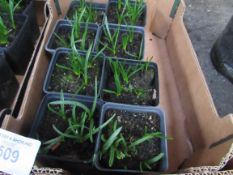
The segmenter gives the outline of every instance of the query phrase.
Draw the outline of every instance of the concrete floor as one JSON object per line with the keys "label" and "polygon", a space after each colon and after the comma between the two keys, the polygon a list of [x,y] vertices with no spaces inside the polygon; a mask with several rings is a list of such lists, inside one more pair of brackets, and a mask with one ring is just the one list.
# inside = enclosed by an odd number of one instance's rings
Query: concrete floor
{"label": "concrete floor", "polygon": [[217,110],[220,116],[223,116],[229,113],[233,113],[233,84],[229,81],[223,76],[216,71],[211,62],[209,54],[212,46],[217,38],[223,30],[229,20],[233,14],[233,0],[185,0],[186,6],[186,11],[184,21],[195,50],[197,55],[208,85],[215,104]]}

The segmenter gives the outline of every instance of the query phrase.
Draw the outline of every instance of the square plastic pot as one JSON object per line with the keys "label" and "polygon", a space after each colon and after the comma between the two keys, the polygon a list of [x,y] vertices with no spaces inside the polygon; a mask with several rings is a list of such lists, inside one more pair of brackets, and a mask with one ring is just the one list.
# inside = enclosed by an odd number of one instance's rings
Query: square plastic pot
{"label": "square plastic pot", "polygon": [[[142,25],[133,25],[127,24],[123,22],[121,25],[124,26],[131,26],[144,27],[146,24],[147,14],[147,10],[146,3],[144,3],[144,7],[142,15],[143,16],[143,20]],[[118,0],[109,0],[109,1],[106,14],[108,18],[109,7],[112,6],[116,6],[117,9]],[[133,4],[134,6],[135,2],[134,0],[130,0],[129,2],[132,6]],[[109,22],[109,24],[117,24],[119,23],[115,23]]]}
{"label": "square plastic pot", "polygon": [[[166,136],[166,132],[165,117],[164,112],[158,107],[148,107],[136,106],[128,105],[113,103],[107,103],[105,104],[104,104],[101,111],[101,115],[100,124],[102,124],[105,120],[105,115],[106,111],[110,109],[117,110],[123,110],[131,112],[140,113],[154,113],[160,120],[160,132],[164,135]],[[101,166],[99,158],[99,151],[101,147],[101,138],[102,130],[100,130],[98,134],[96,146],[96,148],[94,160],[94,164],[97,169],[101,171],[112,173],[137,173],[141,174],[142,172],[137,170],[114,169],[112,169]],[[166,171],[168,167],[168,157],[167,144],[167,140],[165,139],[161,139],[160,146],[160,151],[164,153],[164,157],[160,161],[158,170],[156,170],[157,173]],[[142,171],[144,172],[143,173],[149,172],[151,173],[153,171]]]}
{"label": "square plastic pot", "polygon": [[[54,53],[48,69],[44,83],[43,90],[46,94],[60,94],[60,92],[51,91],[50,92],[49,87],[51,80],[51,78],[55,68],[57,61],[60,57],[60,55],[67,54],[69,54],[71,51],[71,49],[67,49],[63,48],[64,49],[59,49]],[[100,55],[101,59],[101,67],[100,72],[101,70],[99,77],[99,83],[97,87],[98,87],[98,94],[100,94],[100,90],[102,89],[103,83],[103,78],[105,67],[105,59],[104,55]],[[94,96],[88,96],[79,94],[75,94],[64,92],[62,93],[66,95],[66,96],[70,96],[79,98],[80,97],[84,98],[83,97],[91,99],[94,99]],[[86,54],[86,52],[82,51],[78,51],[78,52],[81,56],[85,56]],[[94,56],[97,54],[94,52],[92,52],[91,55]],[[93,86],[93,90],[94,92],[94,88]]]}
{"label": "square plastic pot", "polygon": [[[95,3],[86,2],[88,6],[90,6],[94,10],[99,11],[103,11],[106,15],[107,8],[107,4]],[[69,8],[65,16],[65,19],[69,20],[73,20],[69,18],[68,17],[72,10],[80,5],[80,1],[74,0],[76,1],[72,1],[72,3],[71,3]],[[96,23],[100,25],[101,25],[103,21],[103,17],[101,21],[102,22],[95,21],[97,22],[93,22],[91,23]],[[104,13],[103,16],[104,18]],[[83,22],[85,22],[84,20]]]}
{"label": "square plastic pot", "polygon": [[[107,87],[106,86],[108,80],[107,79],[111,73],[110,60],[114,61],[118,61],[126,65],[130,65],[134,66],[142,64],[145,64],[149,62],[145,61],[136,61],[132,60],[114,59],[115,58],[108,59],[107,57],[106,61],[104,74],[103,79],[103,88],[101,90],[100,95],[103,100],[107,102],[114,102],[112,101],[107,100],[104,98],[104,94],[103,90]],[[154,100],[152,105],[145,105],[148,106],[155,106],[159,105],[159,82],[158,67],[156,63],[152,62],[150,62],[148,68],[152,69],[154,73],[154,78],[152,83],[154,88],[155,90],[156,88],[156,99]],[[125,102],[121,102],[121,103],[128,104],[130,103]],[[129,104],[132,105],[134,104]]]}
{"label": "square plastic pot", "polygon": [[[62,169],[68,170],[72,172],[77,172],[81,170],[89,170],[93,169],[93,158],[91,158],[88,160],[72,160],[67,158],[63,158],[52,155],[48,155],[40,153],[38,153],[37,158],[37,160],[41,163],[46,166],[64,168]],[[45,95],[38,109],[32,125],[31,130],[29,134],[29,137],[37,139],[37,130],[42,123],[45,116],[45,113],[47,108],[47,104],[52,101],[56,100],[60,100],[60,96],[58,95]],[[91,107],[93,103],[93,100],[88,99],[84,98],[76,98],[64,96],[65,101],[66,100],[70,100],[80,102],[86,105],[87,106]],[[100,117],[100,113],[102,105],[102,103],[98,101],[97,100],[97,104],[96,108],[97,112],[97,116]],[[97,135],[94,139],[95,142],[92,144],[96,144]],[[98,123],[100,118],[96,118],[97,123]],[[93,150],[93,155],[94,157],[94,151],[96,150]]]}
{"label": "square plastic pot", "polygon": [[[53,45],[55,41],[56,37],[54,34],[54,33],[58,33],[59,30],[63,29],[67,30],[67,34],[71,33],[72,27],[72,23],[71,21],[63,20],[59,20],[55,26],[52,32],[51,33],[51,34],[45,47],[46,51],[47,51],[52,54],[54,53],[56,49],[63,48],[65,47],[63,47],[53,48]],[[96,41],[98,37],[99,33],[99,26],[97,24],[89,23],[88,24],[88,29],[96,32],[96,36],[95,34],[93,49],[95,47]],[[81,24],[81,29],[83,29],[85,27],[86,23],[81,23],[80,26]],[[77,50],[80,50],[78,47]]]}
{"label": "square plastic pot", "polygon": [[[109,24],[109,31],[118,29],[118,27],[120,28],[120,32],[123,31],[121,32],[126,32],[130,30],[130,29],[134,30],[134,33],[137,33],[141,35],[142,37],[142,51],[140,59],[137,60],[142,60],[144,56],[145,40],[144,33],[144,29],[141,27],[125,26],[123,25]],[[102,25],[99,32],[99,36],[95,46],[95,51],[102,50],[98,48],[100,47],[100,42],[103,31],[104,25]],[[123,57],[113,57],[116,58],[130,60],[136,60],[138,59],[134,59]],[[109,55],[105,54],[106,57],[111,57],[113,56]]]}

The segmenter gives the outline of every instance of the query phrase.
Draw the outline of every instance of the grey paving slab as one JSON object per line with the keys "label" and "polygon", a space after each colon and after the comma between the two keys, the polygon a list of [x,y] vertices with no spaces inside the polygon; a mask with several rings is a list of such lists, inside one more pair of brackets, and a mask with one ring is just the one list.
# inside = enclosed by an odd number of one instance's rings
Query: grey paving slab
{"label": "grey paving slab", "polygon": [[210,57],[210,51],[215,41],[223,30],[233,14],[233,0],[185,0],[186,6],[187,6],[185,16],[184,18],[185,24],[197,55],[208,85],[215,104],[218,112],[222,116],[223,116],[229,113],[233,113],[233,84],[223,76],[217,72],[212,64]]}

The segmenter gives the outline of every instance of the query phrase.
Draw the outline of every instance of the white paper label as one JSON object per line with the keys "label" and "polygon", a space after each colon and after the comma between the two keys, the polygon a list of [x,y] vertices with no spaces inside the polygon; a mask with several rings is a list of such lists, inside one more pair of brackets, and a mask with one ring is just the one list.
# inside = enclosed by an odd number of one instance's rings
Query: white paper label
{"label": "white paper label", "polygon": [[41,142],[40,141],[25,137],[2,129],[0,129],[0,171],[14,175],[26,175],[30,174],[30,172],[34,163],[37,153],[41,144]]}

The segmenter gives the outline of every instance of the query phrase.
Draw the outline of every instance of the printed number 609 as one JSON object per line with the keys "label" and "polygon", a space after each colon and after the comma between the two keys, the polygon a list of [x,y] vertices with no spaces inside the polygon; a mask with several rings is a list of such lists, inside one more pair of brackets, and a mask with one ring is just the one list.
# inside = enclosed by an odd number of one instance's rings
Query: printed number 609
{"label": "printed number 609", "polygon": [[5,160],[9,160],[13,163],[17,162],[18,158],[19,158],[19,152],[18,150],[12,151],[12,149],[10,148],[5,148],[2,144],[0,147],[0,158],[3,158]]}

